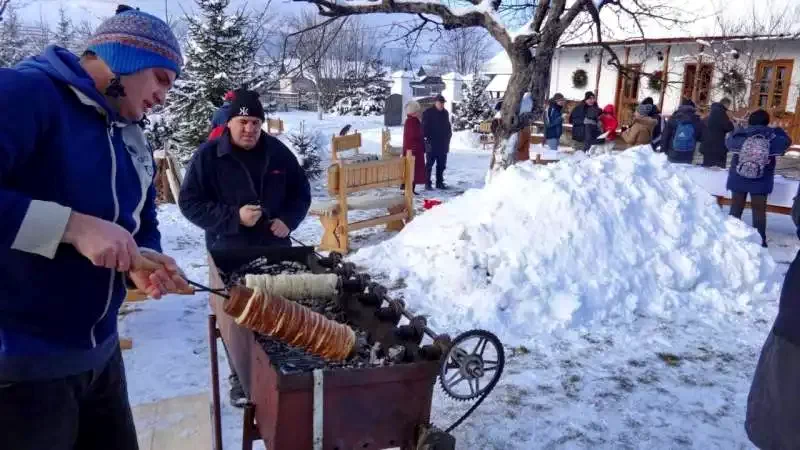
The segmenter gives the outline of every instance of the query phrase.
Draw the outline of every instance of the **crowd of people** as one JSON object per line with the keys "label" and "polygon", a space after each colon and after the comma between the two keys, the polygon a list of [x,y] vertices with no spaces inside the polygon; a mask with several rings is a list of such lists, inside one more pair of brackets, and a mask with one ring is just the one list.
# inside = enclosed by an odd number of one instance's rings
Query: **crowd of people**
{"label": "crowd of people", "polygon": [[[0,69],[0,211],[5,219],[0,223],[0,440],[5,448],[20,450],[136,450],[138,446],[117,331],[117,314],[128,287],[136,287],[154,299],[190,288],[176,261],[162,252],[155,198],[153,153],[144,136],[144,113],[163,103],[184,63],[177,39],[163,19],[123,6],[115,15],[102,22],[80,56],[54,45],[12,69]],[[265,114],[257,93],[242,88],[230,94],[212,121],[212,136],[195,151],[181,187],[178,206],[188,220],[204,230],[208,251],[245,246],[290,247],[289,235],[305,218],[311,202],[309,180],[288,147],[262,130]],[[762,110],[749,115],[748,126],[735,129],[725,117],[726,102],[720,102],[706,121],[700,121],[691,103],[685,102],[666,124],[659,145],[660,114],[651,101],[640,104],[633,124],[622,137],[666,151],[673,162],[691,161],[685,155],[698,141],[709,165],[725,166],[727,152],[734,152],[727,186],[735,193],[732,214],[740,214],[747,193],[754,205],[762,205],[772,189],[776,155],[783,153],[791,142],[782,129],[769,127],[770,116]],[[763,349],[750,392],[745,426],[750,439],[761,448],[793,448],[800,439],[797,428],[800,327],[800,260],[796,257],[785,278],[778,316]],[[417,158],[414,182],[432,190],[434,166],[436,189],[446,189],[444,175],[452,132],[443,96],[424,113],[416,102],[408,103],[403,147]],[[589,95],[570,118],[582,149],[600,138],[602,127],[617,128],[613,107],[600,110],[593,95]],[[564,96],[554,95],[545,116],[547,145],[556,149],[563,127]],[[244,395],[233,372],[231,401],[240,406]],[[795,204],[793,219],[800,228],[800,208]],[[763,236],[765,222],[756,224]]]}

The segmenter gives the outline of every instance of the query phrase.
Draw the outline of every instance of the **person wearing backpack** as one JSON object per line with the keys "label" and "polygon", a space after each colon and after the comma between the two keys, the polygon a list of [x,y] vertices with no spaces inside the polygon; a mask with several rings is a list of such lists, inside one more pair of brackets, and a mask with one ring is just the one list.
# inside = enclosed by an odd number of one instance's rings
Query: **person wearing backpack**
{"label": "person wearing backpack", "polygon": [[[800,251],[791,263],[785,276],[780,296],[778,314],[762,348],[754,374],[747,400],[745,420],[745,430],[751,442],[760,449],[784,449],[797,448],[800,437],[800,429],[796,426],[800,418],[800,384],[796,383],[800,375]],[[800,236],[799,198],[795,197],[792,209],[792,218]]]}
{"label": "person wearing backpack", "polygon": [[783,129],[769,127],[770,117],[766,111],[760,109],[753,112],[748,119],[748,127],[734,131],[726,140],[726,146],[733,155],[726,187],[732,194],[732,201],[730,215],[740,219],[744,209],[748,193],[750,194],[753,217],[753,225],[761,235],[763,247],[767,247],[766,234],[766,217],[767,197],[773,190],[776,160],[776,156],[784,154],[792,142],[790,138]]}
{"label": "person wearing backpack", "polygon": [[702,139],[703,127],[702,122],[696,111],[695,105],[692,100],[685,98],[681,101],[681,105],[670,118],[662,135],[662,145],[663,151],[667,154],[669,162],[676,163],[692,164],[695,148]]}

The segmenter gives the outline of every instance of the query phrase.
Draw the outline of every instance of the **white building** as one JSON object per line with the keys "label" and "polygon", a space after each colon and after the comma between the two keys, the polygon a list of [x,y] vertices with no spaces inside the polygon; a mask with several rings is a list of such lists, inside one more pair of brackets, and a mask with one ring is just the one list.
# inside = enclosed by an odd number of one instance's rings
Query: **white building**
{"label": "white building", "polygon": [[[567,44],[558,49],[553,60],[550,95],[560,92],[570,100],[582,100],[586,91],[595,91],[600,107],[610,104],[615,105],[622,122],[629,118],[636,104],[650,96],[666,115],[671,114],[679,105],[682,97],[692,98],[701,109],[724,97],[734,98],[738,109],[765,107],[779,118],[785,116],[788,122],[781,125],[797,130],[794,136],[800,140],[800,120],[795,119],[793,113],[798,110],[798,90],[800,86],[800,40],[779,36],[762,37],[692,37],[621,41],[609,43],[630,76],[625,75],[610,63],[610,54],[597,44]],[[510,61],[502,51],[484,66],[484,72],[493,78],[486,90],[496,97],[503,96],[510,72]],[[573,79],[577,70],[585,72],[586,85],[576,85]],[[731,82],[737,77],[729,75],[733,69],[740,77],[739,83]],[[651,83],[650,76],[656,74],[662,83]]]}

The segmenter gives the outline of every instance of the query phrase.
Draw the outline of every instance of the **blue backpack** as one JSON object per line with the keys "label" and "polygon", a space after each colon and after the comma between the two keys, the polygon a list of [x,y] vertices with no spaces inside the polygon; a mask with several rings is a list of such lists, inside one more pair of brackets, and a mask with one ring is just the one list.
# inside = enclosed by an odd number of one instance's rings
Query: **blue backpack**
{"label": "blue backpack", "polygon": [[682,122],[678,124],[672,143],[673,150],[680,152],[685,152],[694,151],[696,146],[695,129],[693,122]]}

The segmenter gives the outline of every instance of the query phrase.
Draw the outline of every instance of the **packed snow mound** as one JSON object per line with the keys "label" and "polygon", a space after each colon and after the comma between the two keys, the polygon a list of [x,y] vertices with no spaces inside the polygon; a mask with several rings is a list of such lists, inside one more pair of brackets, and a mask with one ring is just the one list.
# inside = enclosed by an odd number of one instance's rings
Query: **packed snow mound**
{"label": "packed snow mound", "polygon": [[645,146],[623,152],[540,167],[527,162],[508,169],[483,189],[470,191],[415,218],[401,233],[377,246],[364,248],[352,256],[351,261],[387,276],[401,286],[407,303],[416,312],[428,314],[432,325],[448,329],[486,328],[495,332],[508,343],[523,342],[541,333],[561,328],[582,328],[597,324],[631,324],[639,315],[671,319],[713,320],[730,313],[748,310],[753,302],[777,299],[779,284],[773,272],[776,265],[751,227],[726,215],[707,194],[677,167]]}

